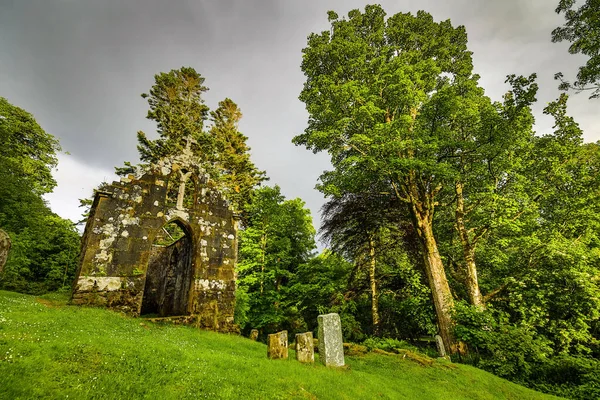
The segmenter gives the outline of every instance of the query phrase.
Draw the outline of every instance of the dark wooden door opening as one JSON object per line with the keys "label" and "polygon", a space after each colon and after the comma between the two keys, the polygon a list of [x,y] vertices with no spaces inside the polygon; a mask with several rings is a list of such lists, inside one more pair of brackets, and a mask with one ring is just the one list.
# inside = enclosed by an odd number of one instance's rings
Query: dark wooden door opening
{"label": "dark wooden door opening", "polygon": [[146,280],[141,311],[141,315],[156,315],[162,317],[184,315],[188,314],[188,305],[193,276],[193,247],[191,236],[182,222],[176,220],[164,226],[154,241],[146,275]]}

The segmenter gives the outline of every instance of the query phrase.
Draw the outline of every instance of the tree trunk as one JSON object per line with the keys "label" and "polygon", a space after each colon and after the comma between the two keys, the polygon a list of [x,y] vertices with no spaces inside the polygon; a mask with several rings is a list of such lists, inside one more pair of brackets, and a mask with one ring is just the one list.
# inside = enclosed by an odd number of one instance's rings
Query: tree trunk
{"label": "tree trunk", "polygon": [[10,237],[4,230],[0,229],[0,273],[1,273],[8,258],[8,254],[10,250],[11,246],[11,242]]}
{"label": "tree trunk", "polygon": [[443,340],[447,352],[454,354],[459,350],[453,333],[454,325],[451,315],[454,305],[452,296],[441,257],[439,253],[433,231],[434,197],[437,190],[425,190],[417,184],[414,172],[408,180],[406,188],[415,229],[420,239],[425,268],[433,298],[440,335]]}
{"label": "tree trunk", "polygon": [[266,256],[266,246],[267,236],[264,232],[262,236],[261,234],[261,265],[260,286],[260,294],[262,295],[264,291],[265,260]]}
{"label": "tree trunk", "polygon": [[372,237],[369,238],[370,262],[369,274],[371,291],[372,293],[372,314],[373,332],[375,336],[379,336],[379,326],[378,299],[377,286],[375,274],[376,270],[376,266],[375,247],[374,242]]}
{"label": "tree trunk", "polygon": [[434,303],[440,334],[444,342],[446,349],[452,354],[456,353],[457,347],[453,332],[454,326],[451,315],[454,304],[442,261],[438,251],[437,244],[433,235],[432,226],[429,224],[423,224],[419,231],[423,246],[423,253],[426,271],[433,297]]}
{"label": "tree trunk", "polygon": [[[433,181],[425,181],[412,169],[401,184],[402,194],[397,185],[393,185],[399,199],[408,203],[413,220],[414,227],[420,239],[425,268],[432,294],[440,335],[444,343],[446,351],[450,354],[454,354],[459,350],[454,335],[454,322],[451,315],[454,305],[452,296],[441,257],[439,253],[433,231],[433,221],[435,202],[435,196],[442,187],[432,188]],[[418,111],[417,106],[410,109],[412,121],[408,129],[409,136],[412,135]],[[400,158],[414,159],[414,150],[409,147],[406,154]]]}
{"label": "tree trunk", "polygon": [[469,238],[468,231],[465,226],[465,215],[463,191],[463,184],[460,182],[456,182],[455,186],[457,198],[456,215],[456,227],[458,231],[463,251],[463,255],[465,263],[466,275],[465,283],[467,287],[470,303],[479,309],[483,309],[484,307],[481,294],[479,287],[475,259],[475,242]]}

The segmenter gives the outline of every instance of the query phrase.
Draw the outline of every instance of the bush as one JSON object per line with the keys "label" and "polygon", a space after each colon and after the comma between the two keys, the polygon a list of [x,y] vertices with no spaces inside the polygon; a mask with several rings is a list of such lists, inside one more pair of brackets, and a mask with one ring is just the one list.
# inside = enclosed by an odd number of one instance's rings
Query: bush
{"label": "bush", "polygon": [[553,342],[532,327],[507,324],[503,314],[491,309],[479,311],[464,303],[457,303],[455,313],[457,324],[455,332],[457,339],[466,343],[469,347],[470,353],[461,360],[502,377],[540,391],[570,398],[581,399],[600,398],[600,363],[596,358],[559,354],[552,348]]}

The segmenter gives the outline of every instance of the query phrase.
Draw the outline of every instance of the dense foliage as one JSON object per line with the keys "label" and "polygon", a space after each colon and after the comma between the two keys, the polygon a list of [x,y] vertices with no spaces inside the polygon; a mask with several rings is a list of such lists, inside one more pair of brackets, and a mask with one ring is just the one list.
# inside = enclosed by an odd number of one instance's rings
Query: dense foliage
{"label": "dense foliage", "polygon": [[12,246],[7,263],[0,278],[0,287],[24,292],[39,293],[55,290],[70,284],[74,277],[79,247],[79,235],[71,221],[65,220],[51,212],[42,197],[43,194],[51,192],[56,184],[50,171],[57,165],[56,153],[60,150],[58,141],[39,126],[31,114],[11,104],[5,99],[0,97],[0,228],[8,233],[12,242]]}
{"label": "dense foliage", "polygon": [[586,64],[580,67],[575,80],[572,84],[564,78],[563,73],[557,73],[555,78],[561,81],[560,88],[564,90],[571,89],[578,91],[591,91],[590,98],[600,98],[600,3],[596,0],[587,0],[582,4],[572,0],[561,0],[555,10],[559,14],[565,14],[565,24],[555,29],[552,33],[552,42],[570,41],[569,54],[581,54],[587,57]]}
{"label": "dense foliage", "polygon": [[[597,378],[600,336],[600,144],[584,144],[580,127],[568,114],[566,94],[547,105],[544,112],[555,119],[554,131],[534,135],[532,106],[536,101],[536,76],[507,76],[508,90],[500,102],[487,98],[472,70],[464,27],[452,27],[450,20],[436,23],[428,13],[386,15],[380,6],[367,6],[364,11],[352,10],[345,19],[330,11],[331,30],[309,35],[301,66],[307,79],[300,97],[309,112],[308,128],[293,142],[330,154],[333,170],[324,172],[317,187],[330,199],[324,209],[324,232],[329,244],[354,267],[352,272],[370,276],[361,294],[371,297],[371,305],[355,311],[347,327],[360,326],[367,335],[379,334],[379,317],[394,305],[386,302],[386,293],[398,294],[399,286],[386,287],[381,272],[412,271],[418,285],[429,284],[428,299],[412,310],[435,306],[437,327],[429,330],[427,317],[407,329],[397,313],[390,328],[380,330],[383,336],[407,339],[428,332],[439,331],[451,352],[459,350],[458,358],[523,384],[571,397],[598,397]],[[566,11],[571,29],[554,31],[589,52],[596,31],[581,29],[579,24],[594,25],[598,15],[596,2],[588,1],[578,12]],[[335,290],[345,295],[341,313],[352,304],[352,279]],[[563,12],[573,7],[574,2],[562,1]],[[372,318],[363,323],[369,309]]]}
{"label": "dense foliage", "polygon": [[[250,158],[250,147],[246,145],[247,138],[237,128],[242,115],[241,111],[235,102],[228,98],[219,102],[217,109],[211,111],[204,103],[202,94],[210,89],[203,85],[205,78],[191,67],[184,67],[155,75],[155,83],[149,92],[141,95],[148,101],[149,107],[147,118],[157,123],[158,139],[150,140],[143,131],[137,132],[139,157],[144,164],[151,164],[164,157],[181,153],[186,147],[192,152],[201,166],[210,174],[236,211],[243,212],[244,207],[249,200],[251,191],[261,182],[265,180],[265,173],[257,169]],[[118,174],[123,175],[132,172],[134,167],[127,161],[124,167],[116,168]],[[212,124],[206,127],[209,117]]]}
{"label": "dense foliage", "polygon": [[[291,334],[316,329],[317,315],[334,311],[341,316],[344,340],[362,342],[369,348],[392,350],[409,340],[414,345],[440,333],[451,357],[536,389],[574,398],[600,398],[600,143],[584,143],[582,130],[568,112],[568,95],[562,95],[543,109],[555,122],[551,132],[534,132],[533,108],[537,101],[536,75],[506,77],[507,91],[501,99],[489,99],[474,72],[465,29],[448,21],[436,22],[428,12],[400,13],[388,17],[380,6],[370,5],[363,11],[351,10],[345,18],[329,11],[330,30],[309,35],[301,67],[307,79],[300,96],[309,114],[306,130],[294,138],[294,143],[331,156],[332,169],[322,174],[316,187],[327,197],[320,234],[328,249],[317,255],[312,219],[302,199],[286,200],[278,187],[259,186],[266,176],[252,163],[245,136],[238,130],[242,111],[226,97],[212,112],[203,102],[204,78],[189,66],[155,76],[155,85],[144,95],[150,106],[147,117],[157,123],[157,140],[138,132],[141,163],[152,163],[164,157],[190,150],[242,217],[239,235],[236,321],[245,333],[256,328],[263,335],[285,329]],[[9,233],[14,245],[0,287],[24,291],[45,291],[59,288],[72,279],[78,242],[73,225],[51,213],[41,197],[55,186],[50,171],[56,164],[57,141],[37,125],[32,116],[0,99],[0,227]],[[571,41],[570,52],[589,56],[573,84],[563,80],[562,89],[593,90],[591,97],[599,97],[598,1],[561,0],[556,11],[565,14],[566,23],[552,32],[553,41]],[[117,172],[127,174],[135,168],[128,162]]]}
{"label": "dense foliage", "polygon": [[280,329],[288,329],[292,331],[300,331],[305,328],[305,322],[301,317],[295,303],[296,299],[291,289],[302,265],[308,262],[315,246],[314,239],[315,233],[309,211],[305,207],[301,199],[285,200],[278,186],[272,187],[266,186],[253,191],[251,204],[247,207],[248,222],[239,235],[238,285],[236,297],[237,322],[245,329],[255,328],[270,332]]}

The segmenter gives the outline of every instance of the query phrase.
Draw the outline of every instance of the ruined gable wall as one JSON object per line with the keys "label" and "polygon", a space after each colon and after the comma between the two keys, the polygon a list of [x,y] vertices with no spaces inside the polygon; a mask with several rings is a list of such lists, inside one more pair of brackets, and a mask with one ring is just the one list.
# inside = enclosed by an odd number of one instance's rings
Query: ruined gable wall
{"label": "ruined gable wall", "polygon": [[129,182],[114,182],[101,193],[97,193],[95,199],[95,207],[91,210],[83,240],[79,274],[74,287],[72,303],[105,306],[135,315],[139,314],[151,244],[157,231],[164,223],[164,218],[159,214],[163,211],[159,204],[166,196],[165,183],[150,176],[145,176],[140,180]]}
{"label": "ruined gable wall", "polygon": [[138,316],[141,308],[148,262],[152,251],[152,244],[161,227],[173,219],[178,219],[186,223],[191,233],[194,277],[190,294],[189,315],[183,321],[199,327],[223,331],[234,331],[233,314],[235,303],[235,275],[234,268],[237,256],[237,223],[227,204],[205,178],[197,188],[197,202],[189,208],[179,209],[166,207],[168,179],[177,179],[175,174],[165,177],[158,174],[147,173],[138,180],[132,177],[123,182],[115,182],[102,193],[97,193],[83,239],[79,273],[73,288],[72,303],[104,306]]}
{"label": "ruined gable wall", "polygon": [[192,323],[198,327],[221,331],[235,331],[233,320],[235,304],[235,264],[237,260],[237,224],[232,213],[227,204],[216,191],[205,187],[201,189],[197,207],[191,215],[192,227],[198,231],[196,247],[199,249],[198,256],[200,262],[196,263],[195,277],[191,307],[191,312],[194,317]]}

